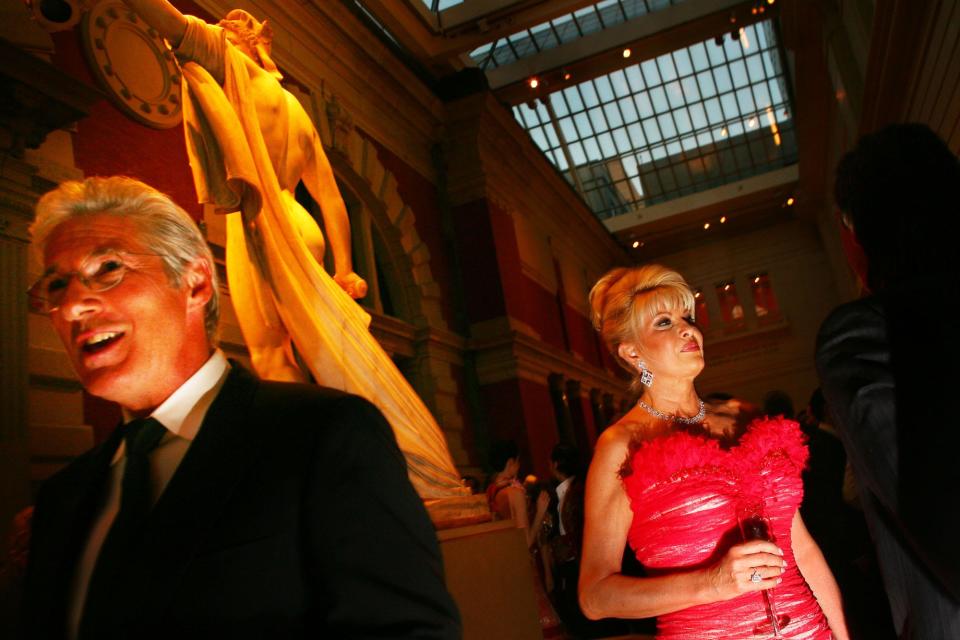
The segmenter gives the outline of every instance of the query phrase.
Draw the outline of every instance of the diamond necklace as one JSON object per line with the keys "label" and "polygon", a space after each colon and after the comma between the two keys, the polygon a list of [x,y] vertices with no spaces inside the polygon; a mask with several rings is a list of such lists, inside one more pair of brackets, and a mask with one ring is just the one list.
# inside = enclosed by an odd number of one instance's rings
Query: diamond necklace
{"label": "diamond necklace", "polygon": [[698,424],[702,422],[705,416],[705,405],[703,401],[698,399],[699,405],[699,411],[696,415],[689,417],[674,416],[660,411],[640,400],[637,401],[637,405],[653,416],[665,421],[669,421],[677,423],[689,425]]}

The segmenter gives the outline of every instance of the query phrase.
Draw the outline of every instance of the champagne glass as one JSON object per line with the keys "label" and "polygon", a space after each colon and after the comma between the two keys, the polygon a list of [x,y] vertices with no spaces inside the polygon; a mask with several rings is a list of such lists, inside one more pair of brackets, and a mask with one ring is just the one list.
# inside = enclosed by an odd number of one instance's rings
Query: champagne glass
{"label": "champagne glass", "polygon": [[[762,504],[753,504],[738,510],[738,520],[741,536],[744,542],[759,540],[775,542],[775,537],[772,532],[769,520],[763,515]],[[761,592],[763,599],[767,620],[756,625],[753,630],[753,635],[779,639],[784,637],[780,631],[788,624],[790,619],[788,615],[778,613],[772,589],[768,589]]]}

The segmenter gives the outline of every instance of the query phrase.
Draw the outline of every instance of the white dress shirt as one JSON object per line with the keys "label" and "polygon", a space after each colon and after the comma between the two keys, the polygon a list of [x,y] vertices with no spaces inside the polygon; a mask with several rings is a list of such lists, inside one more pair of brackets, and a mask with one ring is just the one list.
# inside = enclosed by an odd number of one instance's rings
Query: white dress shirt
{"label": "white dress shirt", "polygon": [[558,503],[557,507],[559,531],[561,535],[565,535],[562,515],[565,499],[574,477],[571,476],[562,481],[556,488],[556,492],[558,499]]}
{"label": "white dress shirt", "polygon": [[[225,382],[230,366],[223,352],[219,349],[150,415],[168,430],[159,444],[149,455],[152,502],[155,503],[166,487],[197,434],[209,408]],[[99,511],[95,517],[73,579],[69,604],[68,629],[71,640],[77,638],[89,583],[101,548],[119,509],[122,480],[125,466],[125,444],[122,440],[111,462],[110,474]],[[124,424],[134,418],[124,409]]]}

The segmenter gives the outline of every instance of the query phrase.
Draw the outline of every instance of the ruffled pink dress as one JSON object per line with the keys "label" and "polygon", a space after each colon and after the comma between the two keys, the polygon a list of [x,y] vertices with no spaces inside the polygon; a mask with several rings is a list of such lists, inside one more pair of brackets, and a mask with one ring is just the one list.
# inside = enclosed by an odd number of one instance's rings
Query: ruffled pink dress
{"label": "ruffled pink dress", "polygon": [[[789,420],[768,418],[751,423],[737,445],[723,450],[717,440],[679,430],[641,443],[631,455],[623,470],[623,479],[634,516],[627,538],[638,559],[651,575],[708,566],[719,560],[732,545],[741,542],[737,515],[746,505],[761,504],[777,545],[783,550],[787,564],[782,583],[770,591],[779,613],[790,617],[780,633],[786,638],[801,640],[829,640],[832,636],[822,610],[797,567],[791,547],[791,523],[803,496],[801,472],[809,455],[798,423]],[[664,640],[753,639],[772,636],[753,635],[755,627],[767,619],[762,593],[752,592],[730,600],[697,606],[658,617],[656,638]]]}

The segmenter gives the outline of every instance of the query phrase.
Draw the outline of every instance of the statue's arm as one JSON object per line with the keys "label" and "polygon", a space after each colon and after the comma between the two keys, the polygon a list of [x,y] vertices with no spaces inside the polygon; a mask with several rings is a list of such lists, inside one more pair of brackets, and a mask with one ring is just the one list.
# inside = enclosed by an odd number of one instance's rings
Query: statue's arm
{"label": "statue's arm", "polygon": [[302,177],[303,182],[313,198],[321,208],[328,244],[333,253],[335,273],[334,279],[352,298],[361,298],[366,295],[367,287],[366,282],[353,271],[350,226],[346,208],[336,183],[333,172],[322,146],[319,136],[311,125],[310,148],[306,150],[308,157]]}
{"label": "statue's arm", "polygon": [[180,45],[187,28],[187,18],[178,10],[165,0],[124,0],[125,4],[138,14],[144,21],[158,32],[161,36],[167,40],[174,49]]}

